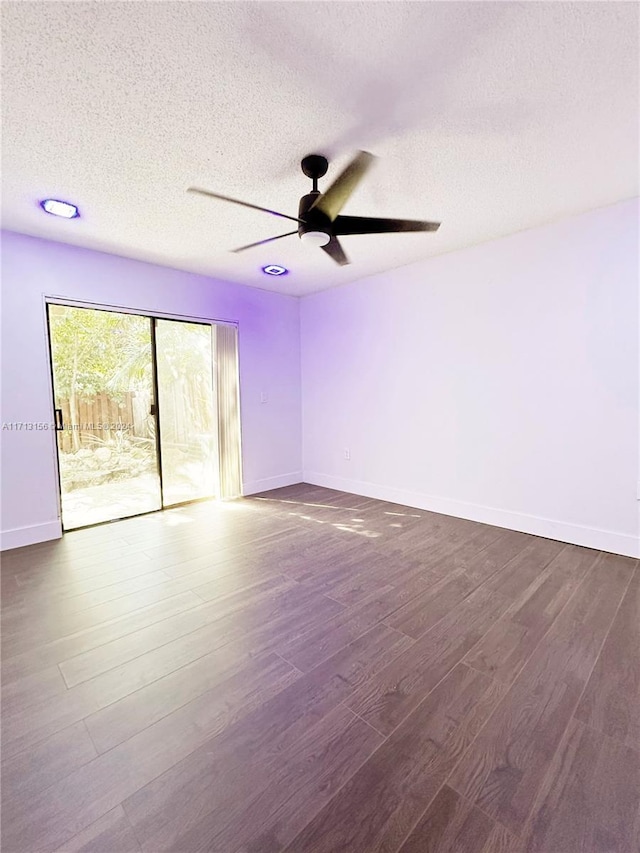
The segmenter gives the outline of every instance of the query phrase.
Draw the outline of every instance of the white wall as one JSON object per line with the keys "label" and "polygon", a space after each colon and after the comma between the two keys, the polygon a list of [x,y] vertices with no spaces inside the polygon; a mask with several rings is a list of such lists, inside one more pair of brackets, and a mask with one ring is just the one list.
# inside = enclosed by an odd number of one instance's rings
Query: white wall
{"label": "white wall", "polygon": [[304,298],[301,309],[303,406],[303,463],[305,481],[617,552],[640,556],[638,500],[638,204],[632,200],[455,253],[431,259]]}
{"label": "white wall", "polygon": [[[44,295],[207,319],[238,320],[239,339],[244,493],[248,493],[301,481],[300,352],[298,299],[114,256],[6,232],[2,236],[2,422],[49,422],[53,421],[49,359],[45,338]],[[5,549],[60,536],[55,461],[55,437],[49,432],[2,430],[2,542]],[[268,403],[260,404],[261,391],[268,393]]]}
{"label": "white wall", "polygon": [[[640,554],[638,499],[638,203],[627,202],[449,255],[445,255],[299,300],[179,271],[9,233],[2,239],[2,422],[53,420],[43,294],[163,313],[239,321],[245,494],[294,482],[307,481],[622,553]],[[54,438],[50,432],[2,432],[2,527],[4,548],[59,536]],[[300,307],[301,311],[304,467],[300,458]],[[260,392],[268,391],[269,403],[260,404]]]}

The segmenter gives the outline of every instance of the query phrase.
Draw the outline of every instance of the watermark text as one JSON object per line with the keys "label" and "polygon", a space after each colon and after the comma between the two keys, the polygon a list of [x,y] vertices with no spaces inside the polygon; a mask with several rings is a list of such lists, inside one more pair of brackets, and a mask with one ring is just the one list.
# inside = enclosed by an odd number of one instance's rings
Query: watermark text
{"label": "watermark text", "polygon": [[92,422],[72,424],[65,424],[61,427],[56,427],[55,423],[51,422],[15,422],[2,422],[2,431],[44,431],[48,430],[69,431],[112,431],[112,430],[125,431],[134,430],[134,425],[129,423],[115,422]]}

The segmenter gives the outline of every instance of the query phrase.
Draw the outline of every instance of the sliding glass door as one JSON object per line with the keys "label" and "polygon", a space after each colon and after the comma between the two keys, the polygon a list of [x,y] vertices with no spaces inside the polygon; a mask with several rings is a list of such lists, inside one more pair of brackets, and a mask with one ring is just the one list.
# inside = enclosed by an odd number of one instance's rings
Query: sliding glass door
{"label": "sliding glass door", "polygon": [[198,499],[237,496],[240,492],[240,428],[238,402],[237,330],[233,327],[157,318],[100,309],[48,304],[48,313],[59,465],[62,518],[64,531],[135,515]]}
{"label": "sliding glass door", "polygon": [[155,338],[157,365],[158,408],[160,427],[160,444],[162,464],[163,504],[167,506],[200,498],[214,497],[217,492],[217,429],[214,396],[213,326],[172,320],[155,319]]}
{"label": "sliding glass door", "polygon": [[63,528],[67,530],[156,510],[162,506],[155,409],[152,319],[137,315],[51,304],[48,308],[58,452]]}

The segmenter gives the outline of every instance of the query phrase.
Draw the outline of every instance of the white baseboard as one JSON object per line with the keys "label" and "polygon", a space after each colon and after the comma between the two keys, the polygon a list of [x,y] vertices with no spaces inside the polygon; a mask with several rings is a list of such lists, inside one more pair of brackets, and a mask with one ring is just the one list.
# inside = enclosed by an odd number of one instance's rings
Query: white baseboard
{"label": "white baseboard", "polygon": [[298,471],[250,482],[243,483],[243,496],[255,494],[270,490],[300,483],[303,481],[302,472]]}
{"label": "white baseboard", "polygon": [[348,480],[343,478],[311,472],[304,472],[303,482],[311,484],[433,512],[466,519],[590,548],[632,557],[640,557],[640,538],[632,535],[574,524],[445,498],[441,498],[366,482]]}
{"label": "white baseboard", "polygon": [[48,541],[61,538],[62,534],[62,528],[60,519],[42,524],[32,525],[24,527],[2,531],[0,535],[0,550],[7,550]]}

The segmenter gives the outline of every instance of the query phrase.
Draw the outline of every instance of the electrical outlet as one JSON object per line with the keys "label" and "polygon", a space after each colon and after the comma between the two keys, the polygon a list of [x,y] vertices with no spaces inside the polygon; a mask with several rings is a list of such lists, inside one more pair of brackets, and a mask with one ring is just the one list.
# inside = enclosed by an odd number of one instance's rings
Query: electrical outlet
{"label": "electrical outlet", "polygon": [[260,402],[263,404],[268,402],[268,393],[263,391],[260,396]]}
{"label": "electrical outlet", "polygon": [[350,450],[348,449],[344,449],[344,459],[348,461],[350,461],[351,456],[350,454]]}

